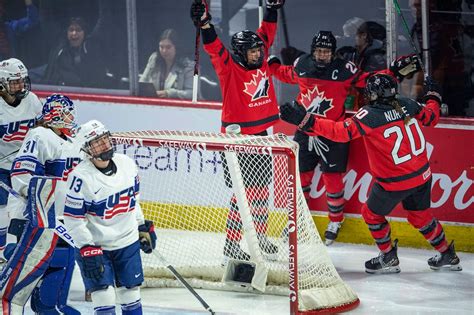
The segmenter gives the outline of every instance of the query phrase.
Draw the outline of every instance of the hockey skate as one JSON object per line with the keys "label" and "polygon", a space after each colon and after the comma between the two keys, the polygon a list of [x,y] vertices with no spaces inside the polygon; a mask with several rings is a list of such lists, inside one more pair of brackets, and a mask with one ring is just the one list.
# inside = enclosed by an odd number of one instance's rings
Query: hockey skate
{"label": "hockey skate", "polygon": [[259,241],[259,246],[260,248],[267,257],[268,259],[272,260],[276,260],[277,258],[278,251],[278,247],[270,241],[268,239],[266,235],[262,234],[258,234],[257,236]]}
{"label": "hockey skate", "polygon": [[459,258],[456,254],[454,247],[454,241],[452,241],[448,248],[445,252],[436,254],[435,256],[428,259],[428,264],[432,270],[442,270],[461,271],[462,269]]}
{"label": "hockey skate", "polygon": [[330,221],[325,232],[325,244],[328,246],[332,244],[337,237],[340,229],[342,225],[343,221],[339,222],[334,222]]}
{"label": "hockey skate", "polygon": [[398,239],[395,239],[392,248],[389,252],[385,253],[381,252],[378,256],[369,260],[365,262],[366,272],[372,274],[396,273],[400,272],[398,256],[397,255]]}
{"label": "hockey skate", "polygon": [[227,263],[228,259],[232,259],[248,261],[250,260],[250,255],[246,253],[246,252],[242,250],[238,241],[234,241],[227,239],[226,238],[223,254],[224,252],[225,263]]}

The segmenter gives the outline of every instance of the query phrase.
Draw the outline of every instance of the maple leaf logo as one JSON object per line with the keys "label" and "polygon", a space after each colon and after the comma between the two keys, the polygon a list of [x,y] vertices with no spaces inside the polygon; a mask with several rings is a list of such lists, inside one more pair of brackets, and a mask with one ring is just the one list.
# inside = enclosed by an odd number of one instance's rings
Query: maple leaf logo
{"label": "maple leaf logo", "polygon": [[308,112],[314,113],[319,116],[326,117],[326,112],[327,112],[334,107],[332,104],[333,99],[329,99],[324,96],[324,92],[319,92],[319,91],[316,85],[312,90],[308,90],[307,93],[301,93],[298,102],[306,107]]}
{"label": "maple leaf logo", "polygon": [[245,87],[244,92],[251,96],[253,101],[257,100],[264,97],[268,97],[269,82],[268,77],[265,72],[263,72],[259,69],[256,74],[252,74],[252,80],[249,82],[244,82]]}

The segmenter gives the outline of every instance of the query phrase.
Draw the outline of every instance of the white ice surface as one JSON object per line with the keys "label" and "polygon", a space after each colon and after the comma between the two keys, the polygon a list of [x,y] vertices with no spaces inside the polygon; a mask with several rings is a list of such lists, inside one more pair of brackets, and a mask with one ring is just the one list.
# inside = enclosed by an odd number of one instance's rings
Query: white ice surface
{"label": "white ice surface", "polygon": [[[377,255],[377,248],[373,246],[334,243],[328,250],[336,268],[341,276],[357,293],[361,302],[359,307],[347,314],[453,314],[474,314],[474,254],[459,253],[463,270],[459,272],[435,272],[429,269],[426,260],[435,254],[435,251],[401,248],[398,255],[400,260],[401,273],[389,275],[369,275],[364,272],[364,262]],[[289,305],[288,298],[282,296],[260,295],[204,290],[196,290],[217,314],[224,315],[236,314],[241,315],[278,315],[289,314]],[[187,315],[192,314],[208,314],[194,297],[185,289],[142,289],[142,301],[144,308],[144,314],[150,315],[175,314]],[[71,304],[84,314],[93,314],[92,304],[83,301],[84,297],[83,288],[80,276],[76,272],[70,295]],[[24,314],[33,314],[28,308]]]}

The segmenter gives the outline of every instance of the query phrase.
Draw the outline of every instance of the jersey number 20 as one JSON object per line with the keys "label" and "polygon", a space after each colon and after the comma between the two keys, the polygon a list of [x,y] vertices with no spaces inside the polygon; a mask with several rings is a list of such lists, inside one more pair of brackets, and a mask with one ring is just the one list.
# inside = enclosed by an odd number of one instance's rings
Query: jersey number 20
{"label": "jersey number 20", "polygon": [[[408,124],[404,125],[405,134],[400,126],[394,126],[387,128],[384,132],[384,137],[385,139],[389,138],[393,134],[397,135],[396,136],[395,142],[391,152],[393,160],[396,165],[400,164],[412,159],[412,156],[417,156],[424,152],[426,143],[422,132],[416,120],[412,119]],[[401,145],[404,141],[405,135],[408,139],[410,144],[411,152],[402,156],[399,155],[399,152]],[[413,135],[413,131],[417,133],[420,140],[420,146],[418,149],[416,146],[415,139]]]}

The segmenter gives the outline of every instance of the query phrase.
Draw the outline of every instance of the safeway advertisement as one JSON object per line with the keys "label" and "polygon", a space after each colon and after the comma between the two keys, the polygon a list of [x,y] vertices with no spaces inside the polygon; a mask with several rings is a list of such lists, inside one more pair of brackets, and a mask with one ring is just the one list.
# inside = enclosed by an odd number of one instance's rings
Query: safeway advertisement
{"label": "safeway advertisement", "polygon": [[[433,175],[431,203],[435,216],[440,220],[467,223],[474,223],[474,187],[473,183],[474,175],[474,129],[471,123],[464,125],[443,124],[436,128],[423,128],[427,144],[427,148]],[[370,173],[364,145],[361,138],[351,142],[348,168],[344,178],[345,186],[345,199],[348,200],[345,209],[346,213],[360,214],[361,205],[366,202],[368,198],[373,179]],[[313,210],[327,210],[324,186],[319,168],[314,177],[310,197],[309,207]],[[399,204],[389,216],[406,217],[406,213]],[[290,130],[282,124],[277,130],[292,134]]]}

